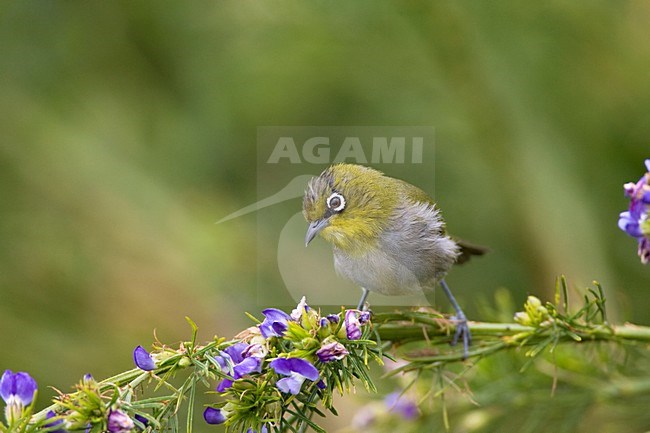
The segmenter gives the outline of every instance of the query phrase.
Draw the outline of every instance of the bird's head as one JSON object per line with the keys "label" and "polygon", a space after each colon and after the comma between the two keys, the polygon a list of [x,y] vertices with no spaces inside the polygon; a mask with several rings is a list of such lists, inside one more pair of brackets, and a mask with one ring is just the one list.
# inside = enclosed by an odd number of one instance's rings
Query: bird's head
{"label": "bird's head", "polygon": [[389,217],[397,204],[398,192],[392,183],[396,181],[371,168],[352,164],[336,164],[328,168],[317,177],[311,179],[305,192],[303,203],[303,214],[309,225],[305,240],[307,245],[317,235],[319,235],[339,248],[349,253],[360,252],[373,247],[389,221]]}

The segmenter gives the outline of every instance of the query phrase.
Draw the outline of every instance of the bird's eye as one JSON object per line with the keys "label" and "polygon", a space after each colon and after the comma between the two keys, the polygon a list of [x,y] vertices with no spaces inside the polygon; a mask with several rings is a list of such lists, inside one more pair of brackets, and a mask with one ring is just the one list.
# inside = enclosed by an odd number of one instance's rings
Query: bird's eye
{"label": "bird's eye", "polygon": [[334,191],[327,199],[327,207],[336,212],[342,211],[345,207],[346,203],[345,198],[340,194]]}

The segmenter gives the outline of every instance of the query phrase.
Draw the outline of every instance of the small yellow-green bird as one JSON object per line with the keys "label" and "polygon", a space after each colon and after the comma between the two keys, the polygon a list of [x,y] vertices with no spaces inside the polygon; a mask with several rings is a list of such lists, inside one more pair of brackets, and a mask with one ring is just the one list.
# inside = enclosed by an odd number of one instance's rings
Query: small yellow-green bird
{"label": "small yellow-green bird", "polygon": [[370,291],[388,295],[416,294],[433,290],[439,282],[455,310],[456,331],[451,344],[456,344],[462,336],[466,357],[471,339],[466,317],[445,282],[444,277],[454,263],[462,263],[472,255],[481,255],[487,252],[485,248],[471,245],[452,238],[446,234],[444,221],[433,200],[422,190],[404,181],[386,176],[380,171],[360,165],[342,163],[331,166],[309,182],[303,199],[303,214],[309,224],[305,240],[307,246],[317,234],[333,245],[334,265],[337,273],[359,285],[363,291],[358,308],[362,309]]}

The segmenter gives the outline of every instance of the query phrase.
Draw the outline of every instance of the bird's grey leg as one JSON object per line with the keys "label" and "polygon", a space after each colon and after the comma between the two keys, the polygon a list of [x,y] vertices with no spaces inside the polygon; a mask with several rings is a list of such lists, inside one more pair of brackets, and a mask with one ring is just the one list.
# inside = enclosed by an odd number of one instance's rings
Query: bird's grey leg
{"label": "bird's grey leg", "polygon": [[469,354],[469,345],[471,342],[471,335],[466,316],[460,307],[444,279],[440,280],[440,284],[456,313],[454,317],[456,324],[456,330],[451,344],[453,345],[457,344],[460,337],[462,336],[463,341],[464,359],[468,358]]}
{"label": "bird's grey leg", "polygon": [[363,310],[365,305],[366,300],[369,294],[369,290],[365,288],[361,287],[363,292],[357,308],[359,310]]}

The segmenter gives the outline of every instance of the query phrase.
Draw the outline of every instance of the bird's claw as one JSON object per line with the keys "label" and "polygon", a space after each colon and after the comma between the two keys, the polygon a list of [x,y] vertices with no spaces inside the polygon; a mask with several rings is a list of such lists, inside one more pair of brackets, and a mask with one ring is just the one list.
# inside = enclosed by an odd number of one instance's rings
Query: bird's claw
{"label": "bird's claw", "polygon": [[451,343],[452,346],[456,345],[462,337],[463,347],[463,359],[467,359],[469,356],[469,346],[471,343],[471,333],[469,328],[467,319],[464,313],[460,312],[460,313],[452,317],[451,319],[456,325],[454,336]]}

